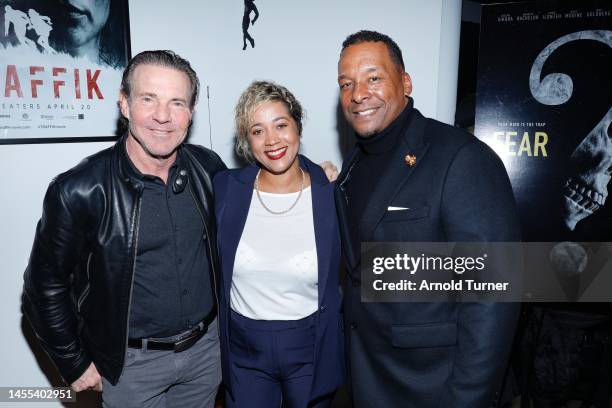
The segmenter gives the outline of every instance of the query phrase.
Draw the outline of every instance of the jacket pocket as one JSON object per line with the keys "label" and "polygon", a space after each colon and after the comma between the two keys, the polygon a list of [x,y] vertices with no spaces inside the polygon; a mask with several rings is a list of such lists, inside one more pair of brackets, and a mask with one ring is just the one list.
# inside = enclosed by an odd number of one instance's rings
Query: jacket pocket
{"label": "jacket pocket", "polygon": [[457,327],[455,322],[451,323],[438,323],[419,325],[392,325],[392,346],[399,348],[420,348],[443,347],[455,346],[457,342]]}
{"label": "jacket pocket", "polygon": [[389,211],[388,209],[382,219],[383,222],[388,221],[393,221],[395,222],[400,221],[404,221],[417,219],[424,218],[429,216],[430,207],[426,205],[426,206],[411,207],[404,210],[399,210]]}

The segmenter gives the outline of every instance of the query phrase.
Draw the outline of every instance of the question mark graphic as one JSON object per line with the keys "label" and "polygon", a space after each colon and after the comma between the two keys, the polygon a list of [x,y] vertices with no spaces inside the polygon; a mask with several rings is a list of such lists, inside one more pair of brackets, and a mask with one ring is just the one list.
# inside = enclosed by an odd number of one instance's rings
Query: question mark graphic
{"label": "question mark graphic", "polygon": [[[563,221],[568,230],[574,230],[578,222],[587,217],[604,205],[608,194],[607,186],[611,178],[612,168],[612,142],[610,138],[610,125],[612,121],[612,105],[608,111],[575,149],[570,158],[570,162],[574,168],[579,169],[566,180],[563,195]],[[560,105],[566,102],[571,98],[573,91],[573,81],[568,75],[561,73],[550,73],[540,80],[543,66],[548,57],[561,46],[572,41],[585,40],[592,40],[602,42],[612,49],[612,31],[604,30],[589,30],[568,34],[557,39],[544,48],[536,58],[532,66],[529,78],[530,91],[535,99],[539,102],[546,105]]]}

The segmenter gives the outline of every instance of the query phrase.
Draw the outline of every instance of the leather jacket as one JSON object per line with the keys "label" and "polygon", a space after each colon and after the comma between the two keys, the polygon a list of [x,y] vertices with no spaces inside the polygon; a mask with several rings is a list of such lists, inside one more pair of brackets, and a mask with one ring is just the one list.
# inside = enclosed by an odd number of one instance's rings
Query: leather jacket
{"label": "leather jacket", "polygon": [[[139,213],[143,188],[127,156],[124,136],[113,146],[87,158],[73,168],[55,178],[49,186],[45,196],[42,216],[38,224],[30,259],[24,275],[23,311],[45,350],[51,358],[65,381],[70,384],[80,377],[93,360],[101,375],[115,385],[122,372],[127,344],[129,315],[139,228]],[[212,151],[199,146],[183,144],[178,150],[182,170],[187,170],[187,186],[203,219],[213,282],[218,283],[218,261],[212,180],[216,172],[226,168],[221,159]],[[217,287],[214,291],[217,304]]]}

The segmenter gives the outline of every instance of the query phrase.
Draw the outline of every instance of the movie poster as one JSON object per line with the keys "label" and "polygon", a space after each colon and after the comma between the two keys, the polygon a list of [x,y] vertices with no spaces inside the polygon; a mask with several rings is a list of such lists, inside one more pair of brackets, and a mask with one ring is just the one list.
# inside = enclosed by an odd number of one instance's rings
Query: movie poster
{"label": "movie poster", "polygon": [[0,98],[0,143],[21,143],[67,141],[81,141],[111,139],[116,133],[119,112],[116,104],[122,72],[129,58],[129,31],[127,1],[117,0],[0,0],[0,80],[4,84]]}
{"label": "movie poster", "polygon": [[612,4],[608,1],[580,1],[558,1],[486,5],[482,8],[475,131],[477,136],[491,146],[503,160],[510,176],[520,213],[524,241],[612,241],[612,204],[609,195],[612,166]]}

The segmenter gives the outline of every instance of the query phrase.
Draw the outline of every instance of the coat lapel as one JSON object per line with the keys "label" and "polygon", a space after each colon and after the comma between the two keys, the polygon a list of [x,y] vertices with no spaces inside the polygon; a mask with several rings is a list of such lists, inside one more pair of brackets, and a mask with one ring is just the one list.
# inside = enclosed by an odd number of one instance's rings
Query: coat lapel
{"label": "coat lapel", "polygon": [[349,179],[350,173],[353,167],[358,161],[360,156],[360,152],[359,148],[355,147],[352,152],[343,165],[343,168],[335,184],[334,195],[339,225],[340,233],[343,245],[343,252],[346,263],[351,271],[356,267],[358,260],[357,254],[354,254],[351,242],[350,231],[349,227],[350,221],[348,213],[346,183]]}
{"label": "coat lapel", "polygon": [[227,299],[229,300],[229,293],[231,285],[231,280],[237,248],[244,229],[253,193],[253,183],[258,169],[254,166],[245,167],[235,178],[230,178],[230,181],[233,185],[228,186],[228,192],[232,192],[226,198],[226,206],[224,211],[223,218],[219,224],[224,229],[223,233],[227,239],[224,239],[225,245],[221,249],[221,253],[224,258],[223,263],[226,269],[224,275],[228,278],[224,280],[224,290],[228,295]]}
{"label": "coat lapel", "polygon": [[323,300],[328,279],[330,260],[332,248],[333,230],[334,225],[337,221],[333,219],[336,215],[332,200],[328,197],[332,194],[333,185],[328,182],[326,177],[320,168],[315,168],[313,163],[300,156],[300,164],[311,174],[311,185],[314,231],[317,254],[318,276],[318,284],[319,306]]}
{"label": "coat lapel", "polygon": [[[415,110],[411,121],[401,140],[393,154],[379,182],[371,195],[360,222],[360,242],[367,242],[371,240],[374,231],[390,205],[397,194],[403,187],[425,156],[428,146],[424,141],[424,134],[425,120],[419,112]],[[411,166],[406,164],[405,157],[410,154],[416,157],[416,162]]]}

